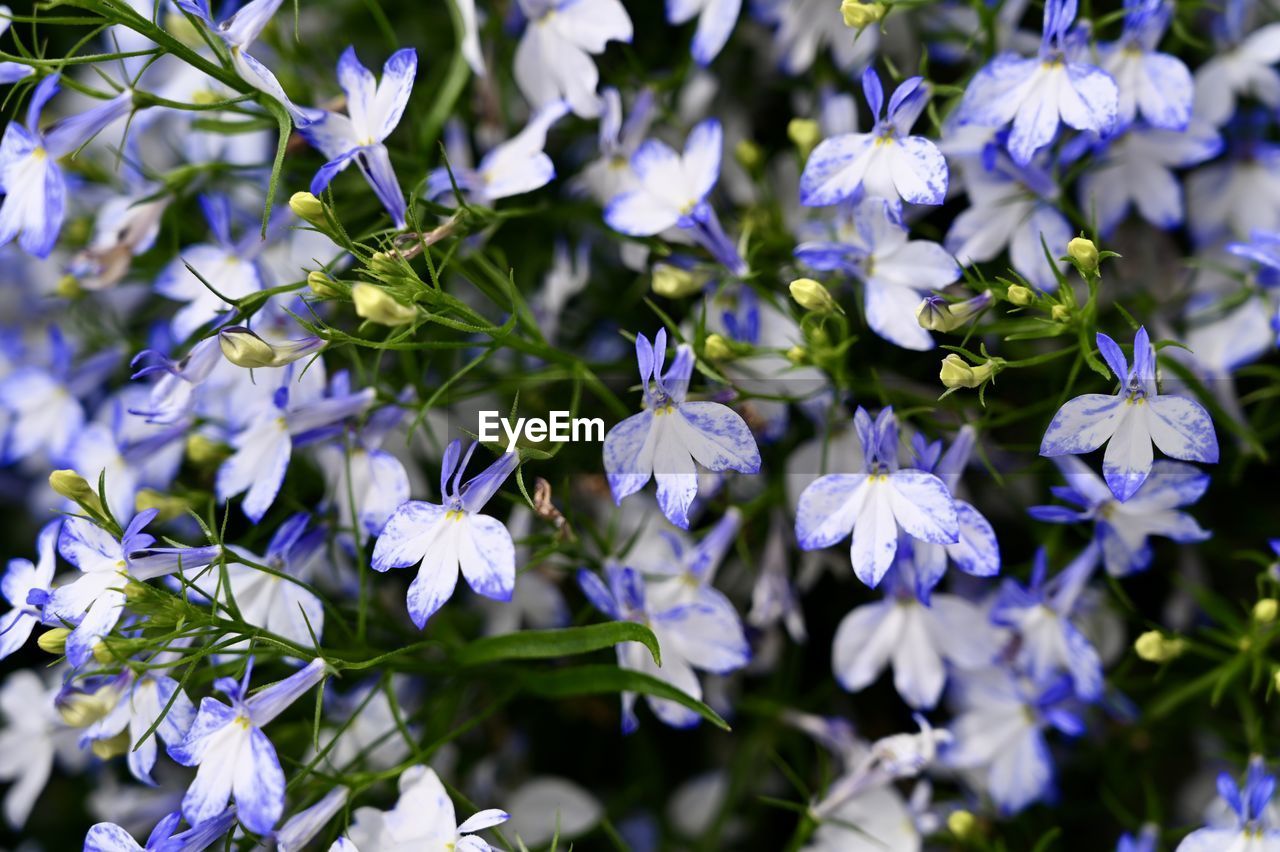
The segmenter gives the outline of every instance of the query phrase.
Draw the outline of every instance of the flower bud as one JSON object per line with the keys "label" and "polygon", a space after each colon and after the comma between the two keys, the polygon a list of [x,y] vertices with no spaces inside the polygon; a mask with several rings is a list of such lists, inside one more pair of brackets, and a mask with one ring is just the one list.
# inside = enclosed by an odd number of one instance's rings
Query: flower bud
{"label": "flower bud", "polygon": [[108,739],[97,739],[92,741],[91,748],[94,754],[102,760],[106,760],[128,753],[130,746],[130,732],[126,730]]}
{"label": "flower bud", "polygon": [[845,25],[850,28],[860,30],[883,19],[887,11],[887,6],[882,2],[865,3],[858,0],[842,0],[840,8]]}
{"label": "flower bud", "polygon": [[1269,624],[1275,621],[1280,611],[1280,602],[1273,598],[1265,598],[1258,601],[1253,608],[1253,619],[1260,624]]}
{"label": "flower bud", "polygon": [[653,266],[651,287],[654,293],[667,298],[676,299],[695,295],[703,290],[707,280],[705,276],[670,264],[658,263]]}
{"label": "flower bud", "polygon": [[805,364],[808,360],[808,354],[804,347],[796,345],[790,348],[786,353],[787,359],[792,363],[798,365]]}
{"label": "flower bud", "polygon": [[942,361],[939,379],[949,389],[964,388],[977,388],[992,378],[998,369],[999,363],[994,359],[980,365],[972,366],[960,356],[956,354],[950,354]]}
{"label": "flower bud", "polygon": [[1055,321],[1064,323],[1070,320],[1071,312],[1067,306],[1060,304],[1055,304],[1051,310],[1051,318]]}
{"label": "flower bud", "polygon": [[230,454],[226,445],[197,433],[189,436],[186,442],[186,456],[194,464],[201,467],[208,467],[218,464]]}
{"label": "flower bud", "polygon": [[950,303],[938,296],[929,296],[923,300],[916,313],[917,322],[923,328],[930,331],[949,332],[965,324],[990,305],[993,297],[990,290],[961,302]]}
{"label": "flower bud", "polygon": [[324,340],[312,337],[272,344],[268,343],[250,329],[242,326],[231,326],[219,331],[219,343],[225,357],[235,365],[251,369],[283,366],[319,351],[324,345]]}
{"label": "flower bud", "polygon": [[98,495],[83,477],[73,470],[56,470],[49,475],[49,483],[52,489],[60,495],[73,501],[88,511],[101,517],[105,517],[106,513]]}
{"label": "flower bud", "polygon": [[801,278],[792,281],[789,286],[790,294],[795,301],[807,310],[816,313],[828,313],[838,310],[839,306],[826,288],[820,283],[815,280],[807,278]]}
{"label": "flower bud", "polygon": [[737,162],[749,172],[757,169],[764,163],[764,153],[758,144],[748,139],[741,139],[734,148],[734,155]]}
{"label": "flower bud", "polygon": [[398,257],[388,252],[379,251],[373,254],[368,263],[369,270],[379,277],[394,278],[404,277],[406,273],[406,267]]}
{"label": "flower bud", "polygon": [[966,810],[955,810],[947,817],[947,829],[959,839],[967,839],[973,836],[977,828],[977,821],[974,815]]}
{"label": "flower bud", "polygon": [[54,294],[61,298],[68,299],[73,299],[83,294],[84,290],[79,281],[74,275],[68,274],[61,277],[57,283]]}
{"label": "flower bud", "polygon": [[109,665],[117,661],[116,655],[111,650],[103,640],[97,640],[92,647],[92,654],[95,660],[102,665]]}
{"label": "flower bud", "polygon": [[307,280],[308,286],[315,295],[324,298],[335,298],[343,296],[344,292],[333,278],[320,270],[314,270],[308,273]]}
{"label": "flower bud", "polygon": [[76,690],[65,691],[55,699],[55,706],[63,721],[69,726],[77,728],[88,727],[102,718],[115,706],[117,696],[114,690],[109,687],[104,687],[93,694]]}
{"label": "flower bud", "polygon": [[1138,637],[1134,644],[1134,648],[1139,657],[1149,662],[1162,663],[1170,661],[1181,655],[1185,649],[1185,641],[1178,637],[1168,638],[1155,629],[1144,633]]}
{"label": "flower bud", "polygon": [[727,340],[721,335],[713,333],[706,338],[704,345],[704,353],[707,358],[714,360],[721,360],[728,359],[733,357],[733,352]]}
{"label": "flower bud", "polygon": [[313,194],[309,192],[297,192],[290,197],[289,206],[293,213],[303,220],[314,226],[321,228],[326,227],[326,216],[323,202]]}
{"label": "flower bud", "polygon": [[816,121],[810,119],[794,118],[787,124],[787,136],[800,151],[802,158],[806,158],[813,149],[821,141],[822,135],[820,127]]}
{"label": "flower bud", "polygon": [[1068,243],[1067,252],[1069,257],[1083,275],[1089,277],[1096,273],[1099,267],[1099,252],[1096,246],[1091,240],[1081,237],[1075,237]]}
{"label": "flower bud", "polygon": [[399,302],[384,290],[376,285],[361,282],[352,286],[351,293],[357,315],[363,318],[383,325],[392,326],[406,325],[415,321],[418,315],[417,309]]}
{"label": "flower bud", "polygon": [[143,488],[138,491],[135,498],[135,512],[141,512],[155,508],[159,513],[156,520],[163,523],[185,514],[189,506],[187,502],[181,498],[163,493],[152,488]]}
{"label": "flower bud", "polygon": [[40,635],[37,639],[37,646],[47,653],[57,656],[64,654],[67,637],[71,634],[71,630],[66,628],[53,628]]}
{"label": "flower bud", "polygon": [[1017,306],[1025,306],[1031,303],[1035,298],[1034,291],[1027,287],[1015,284],[1008,287],[1007,296],[1008,301]]}

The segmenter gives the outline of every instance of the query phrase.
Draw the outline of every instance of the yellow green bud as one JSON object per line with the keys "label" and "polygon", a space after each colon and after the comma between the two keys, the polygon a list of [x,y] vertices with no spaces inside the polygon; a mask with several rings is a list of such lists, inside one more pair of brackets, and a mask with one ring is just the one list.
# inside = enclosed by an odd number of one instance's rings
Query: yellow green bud
{"label": "yellow green bud", "polygon": [[723,360],[733,357],[733,352],[728,342],[722,335],[713,333],[706,338],[704,345],[704,353],[706,357],[715,360]]}
{"label": "yellow green bud", "polygon": [[798,365],[805,364],[808,360],[808,354],[804,347],[796,345],[790,348],[786,354],[787,359],[792,363]]}
{"label": "yellow green bud", "polygon": [[807,310],[817,313],[828,313],[839,310],[839,306],[828,290],[818,281],[808,278],[800,278],[791,282],[789,286],[790,294],[795,301]]}
{"label": "yellow green bud", "polygon": [[186,456],[194,464],[201,467],[215,466],[231,454],[226,445],[211,439],[203,435],[197,433],[189,436],[186,442]]}
{"label": "yellow green bud", "polygon": [[181,498],[166,494],[151,488],[142,488],[135,496],[135,512],[141,512],[153,509],[158,510],[157,521],[164,522],[186,514],[189,504]]}
{"label": "yellow green bud", "polygon": [[1071,311],[1067,306],[1060,304],[1055,304],[1051,310],[1051,318],[1055,321],[1064,323],[1070,320],[1071,316]]}
{"label": "yellow green bud", "polygon": [[37,646],[42,650],[52,655],[59,656],[65,653],[65,644],[71,630],[66,628],[53,628],[40,635],[37,639]]}
{"label": "yellow green bud", "polygon": [[1069,241],[1067,249],[1068,255],[1083,275],[1090,276],[1097,272],[1099,265],[1099,252],[1095,244],[1087,238],[1077,237]]}
{"label": "yellow green bud", "polygon": [[83,294],[83,289],[78,279],[72,275],[68,274],[61,277],[58,282],[55,289],[55,293],[58,297],[68,299],[74,299]]}
{"label": "yellow green bud", "polygon": [[653,266],[651,287],[655,293],[666,298],[676,299],[696,295],[702,291],[706,282],[706,277],[686,269],[663,263],[658,263]]}
{"label": "yellow green bud", "polygon": [[263,368],[275,366],[276,354],[271,345],[249,329],[242,327],[233,327],[220,331],[218,336],[221,349],[228,361],[238,366],[246,368]]}
{"label": "yellow green bud", "polygon": [[108,739],[92,741],[91,748],[94,754],[102,760],[106,760],[128,753],[130,746],[130,732],[126,730]]}
{"label": "yellow green bud", "polygon": [[803,158],[807,158],[809,154],[817,145],[821,141],[822,135],[821,129],[816,121],[810,119],[794,118],[788,123],[787,132],[788,137],[798,148]]}
{"label": "yellow green bud", "polygon": [[887,6],[882,2],[865,3],[858,0],[842,0],[840,8],[845,25],[853,29],[860,30],[883,19],[887,11]]}
{"label": "yellow green bud", "polygon": [[1165,637],[1160,631],[1152,630],[1144,633],[1138,637],[1134,644],[1134,648],[1139,657],[1149,662],[1162,663],[1170,661],[1181,655],[1185,649],[1185,641],[1177,637]]}
{"label": "yellow green bud", "polygon": [[114,690],[107,686],[94,693],[68,692],[56,702],[57,709],[63,721],[71,727],[80,728],[88,727],[105,716],[115,705],[117,696]]}
{"label": "yellow green bud", "polygon": [[947,817],[947,829],[959,839],[967,839],[973,836],[977,828],[977,819],[972,813],[966,810],[955,810]]}
{"label": "yellow green bud", "polygon": [[314,270],[308,273],[307,280],[308,286],[314,294],[323,298],[336,298],[344,295],[343,290],[339,288],[338,283],[330,275],[318,270]]}
{"label": "yellow green bud", "polygon": [[326,226],[326,218],[324,204],[320,199],[310,192],[297,192],[290,197],[289,206],[293,213],[303,220],[316,227],[321,228]]}
{"label": "yellow green bud", "polygon": [[754,171],[762,165],[765,159],[763,151],[759,145],[752,140],[744,139],[738,142],[734,150],[735,159],[746,171]]}
{"label": "yellow green bud", "polygon": [[73,501],[88,511],[104,518],[106,514],[98,494],[83,477],[73,470],[57,470],[50,474],[49,479],[50,486],[56,493]]}
{"label": "yellow green bud", "polygon": [[1031,303],[1035,298],[1034,291],[1027,287],[1015,284],[1008,287],[1007,296],[1008,301],[1015,305],[1021,306],[1025,306]]}
{"label": "yellow green bud", "polygon": [[1265,598],[1258,601],[1253,608],[1253,617],[1255,621],[1261,624],[1269,624],[1275,621],[1280,611],[1280,602],[1273,598]]}
{"label": "yellow green bud", "polygon": [[942,361],[939,379],[948,388],[977,388],[992,378],[998,368],[992,360],[980,365],[972,366],[960,356],[956,354],[950,354]]}
{"label": "yellow green bud", "polygon": [[384,290],[376,285],[360,282],[352,286],[351,293],[357,315],[363,318],[383,325],[392,326],[406,325],[415,321],[418,315],[416,308],[400,303]]}

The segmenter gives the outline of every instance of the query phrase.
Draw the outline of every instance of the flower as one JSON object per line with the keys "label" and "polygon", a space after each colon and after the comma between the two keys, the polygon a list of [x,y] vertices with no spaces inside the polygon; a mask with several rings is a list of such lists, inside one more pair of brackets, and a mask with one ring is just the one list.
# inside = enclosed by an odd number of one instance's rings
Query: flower
{"label": "flower", "polygon": [[191,728],[180,743],[168,746],[170,755],[181,765],[199,767],[182,801],[182,813],[189,823],[197,826],[221,813],[233,796],[240,824],[254,833],[265,834],[275,827],[284,809],[285,778],[274,747],[262,729],[300,697],[325,679],[329,669],[323,659],[316,658],[300,671],[251,695],[247,693],[253,665],[248,665],[241,682],[225,677],[215,681],[215,688],[227,697],[229,704],[208,696],[202,700]]}
{"label": "flower", "polygon": [[347,116],[323,110],[306,110],[306,122],[300,123],[299,130],[310,143],[322,151],[329,160],[316,174],[310,185],[310,193],[319,196],[337,174],[354,162],[389,214],[396,229],[406,228],[406,202],[383,142],[398,125],[411,93],[417,69],[417,53],[412,47],[396,51],[384,64],[381,82],[375,81],[373,74],[360,62],[353,47],[348,47],[340,57],[337,71],[339,83],[346,95]]}
{"label": "flower", "polygon": [[1209,415],[1199,403],[1181,396],[1158,395],[1156,383],[1156,355],[1144,327],[1139,329],[1134,339],[1134,362],[1131,370],[1119,346],[1108,336],[1098,332],[1097,343],[1103,358],[1121,384],[1116,395],[1086,394],[1068,401],[1057,411],[1043,438],[1039,454],[1050,457],[1091,452],[1108,442],[1103,468],[1106,483],[1121,502],[1136,494],[1152,469],[1152,443],[1166,454],[1178,459],[1211,463],[1218,461],[1218,444]]}
{"label": "flower", "polygon": [[0,247],[16,239],[25,251],[39,258],[49,257],[60,232],[65,215],[66,181],[56,161],[75,152],[106,127],[132,110],[132,92],[126,91],[82,113],[58,121],[41,131],[38,125],[46,103],[59,91],[59,75],[45,77],[36,85],[26,112],[25,124],[15,120],[9,120],[0,143],[0,192],[5,193],[0,209]]}
{"label": "flower", "polygon": [[362,545],[370,535],[379,535],[394,510],[410,499],[410,485],[408,473],[398,457],[381,446],[403,416],[403,408],[393,405],[376,409],[361,428],[346,429],[338,441],[319,445],[316,449],[316,458],[325,475],[326,487],[326,505],[337,508],[340,529],[354,530],[357,542]]}
{"label": "flower", "polygon": [[667,342],[666,329],[659,329],[652,344],[642,333],[636,336],[636,353],[644,394],[645,410],[616,424],[604,438],[604,466],[616,504],[645,486],[651,478],[656,479],[658,503],[668,520],[685,530],[689,526],[688,512],[698,491],[697,464],[713,472],[729,470],[754,474],[760,470],[760,452],[746,422],[730,408],[717,402],[685,400],[695,358],[688,344],[679,345],[670,368],[663,372]]}
{"label": "flower", "polygon": [[596,92],[599,74],[591,55],[603,52],[608,41],[630,42],[633,35],[632,23],[621,0],[519,0],[520,9],[529,21],[515,53],[514,72],[517,85],[533,107],[539,109],[559,100],[566,100],[574,113],[585,118],[596,117],[600,111],[600,99]]}
{"label": "flower", "polygon": [[140,676],[127,669],[102,688],[117,696],[117,700],[104,716],[87,727],[81,742],[107,743],[118,737],[123,737],[129,770],[134,777],[145,784],[156,786],[151,774],[157,757],[157,737],[171,747],[182,741],[188,733],[196,714],[195,707],[176,681],[156,668]]}
{"label": "flower", "polygon": [[1143,486],[1127,500],[1119,501],[1104,482],[1080,460],[1073,457],[1062,457],[1054,459],[1068,485],[1054,490],[1054,495],[1080,508],[1057,506],[1034,506],[1028,512],[1033,518],[1050,523],[1071,523],[1091,519],[1095,524],[1094,539],[1101,547],[1105,568],[1112,576],[1122,576],[1149,568],[1153,555],[1147,539],[1152,535],[1165,536],[1178,543],[1192,543],[1206,540],[1211,536],[1188,514],[1173,510],[1197,501],[1208,487],[1209,477],[1191,465],[1163,460],[1155,462]]}
{"label": "flower", "polygon": [[85,839],[84,852],[201,852],[226,835],[236,823],[236,809],[231,806],[218,815],[184,831],[178,831],[182,815],[176,811],[160,820],[150,834],[145,846],[140,846],[126,830],[117,824],[107,822],[97,823],[89,829]]}
{"label": "flower", "polygon": [[1178,846],[1176,852],[1208,852],[1212,850],[1256,850],[1267,852],[1280,847],[1280,828],[1272,824],[1267,813],[1274,795],[1276,784],[1275,776],[1267,772],[1264,761],[1258,756],[1250,760],[1242,790],[1228,772],[1221,772],[1217,779],[1218,794],[1234,814],[1236,824],[1230,827],[1211,826],[1199,829],[1186,836]]}
{"label": "flower", "polygon": [[275,343],[269,343],[245,326],[225,326],[217,334],[221,352],[230,361],[238,366],[251,369],[283,366],[316,353],[326,344],[321,338],[312,337]]}
{"label": "flower", "polygon": [[462,477],[477,445],[473,442],[463,456],[461,440],[455,440],[448,445],[442,463],[440,482],[442,504],[410,500],[395,510],[380,534],[374,548],[372,568],[379,572],[418,565],[418,573],[409,588],[407,602],[410,617],[419,628],[452,597],[460,570],[474,592],[496,600],[511,600],[515,582],[514,541],[502,522],[480,512],[520,463],[517,453],[504,453],[483,472],[462,484]]}
{"label": "flower", "polygon": [[719,54],[732,32],[740,11],[742,0],[666,0],[666,12],[668,21],[674,25],[683,24],[697,17],[698,23],[692,45],[692,56],[699,65],[706,66]]}
{"label": "flower", "polygon": [[1117,123],[1123,126],[1131,124],[1139,113],[1151,127],[1177,131],[1185,129],[1192,116],[1193,86],[1191,73],[1180,59],[1155,49],[1168,27],[1171,16],[1170,4],[1163,0],[1126,0],[1124,27],[1120,40],[1101,49],[1101,66],[1115,81],[1118,90]]}
{"label": "flower", "polygon": [[848,133],[826,139],[809,155],[800,182],[800,201],[807,206],[824,206],[857,199],[864,193],[871,196],[920,204],[937,205],[942,203],[947,192],[948,174],[946,161],[934,143],[924,137],[907,135],[929,101],[930,90],[922,77],[913,77],[903,81],[893,93],[883,118],[884,93],[879,76],[869,67],[861,76],[864,95],[877,123],[869,133]]}
{"label": "flower", "polygon": [[454,185],[477,203],[490,204],[501,199],[534,191],[548,184],[556,175],[555,165],[544,151],[548,130],[570,111],[566,101],[553,101],[540,108],[519,133],[489,150],[474,169],[468,167],[469,157],[452,156],[449,168],[439,168],[429,173],[426,194],[431,199],[442,198],[454,192]]}
{"label": "flower", "polygon": [[1051,0],[1046,4],[1039,56],[1027,59],[1011,53],[1002,53],[975,75],[966,89],[957,118],[962,123],[998,128],[1012,122],[1012,132],[1008,139],[1008,151],[1018,165],[1029,165],[1037,151],[1052,143],[1060,124],[1105,135],[1113,130],[1119,115],[1119,93],[1116,83],[1108,73],[1077,58],[1084,50],[1079,38],[1069,32],[1077,11],[1077,0]]}
{"label": "flower", "polygon": [[796,536],[803,551],[829,547],[852,533],[851,560],[856,576],[867,585],[875,588],[893,563],[898,547],[899,529],[917,539],[938,544],[953,544],[959,540],[959,524],[954,502],[944,483],[935,475],[919,470],[899,469],[897,453],[898,427],[892,408],[884,408],[874,422],[861,406],[853,418],[864,452],[864,473],[840,473],[824,475],[806,487],[800,498],[796,516]]}
{"label": "flower", "polygon": [[709,252],[735,276],[746,275],[747,265],[724,232],[714,210],[706,200],[720,175],[723,132],[720,123],[712,118],[697,124],[690,132],[682,153],[678,153],[663,142],[653,139],[646,139],[631,156],[630,165],[636,179],[636,185],[613,197],[606,206],[604,216],[606,223],[615,230],[631,236],[651,236],[678,226]]}
{"label": "flower", "polygon": [[56,545],[62,521],[57,520],[45,525],[40,532],[37,545],[38,560],[35,564],[24,558],[11,558],[0,584],[0,592],[13,608],[0,617],[0,659],[10,656],[24,645],[35,625],[41,621],[43,605],[47,601],[56,565]]}
{"label": "flower", "polygon": [[264,65],[248,53],[248,49],[261,33],[284,0],[253,0],[220,22],[214,22],[208,0],[173,0],[180,9],[201,21],[227,45],[233,66],[242,79],[255,89],[268,95],[286,108],[295,119],[304,122],[305,118],[291,102],[273,73]]}
{"label": "flower", "polygon": [[488,809],[477,812],[461,824],[457,823],[453,804],[434,770],[427,766],[417,765],[404,770],[399,779],[400,796],[394,808],[388,811],[365,808],[358,809],[345,837],[333,848],[363,852],[395,852],[402,849],[421,850],[425,852],[452,850],[459,852],[491,852],[492,846],[474,834],[509,820],[507,812],[496,809]]}
{"label": "flower", "polygon": [[[701,586],[693,599],[670,598],[670,588],[654,590],[665,583],[652,584],[636,569],[611,561],[605,567],[606,580],[584,569],[578,572],[577,580],[588,600],[602,613],[614,619],[646,624],[653,632],[662,650],[662,663],[658,666],[645,646],[635,642],[620,643],[616,649],[619,667],[656,677],[695,699],[703,697],[696,669],[723,675],[741,668],[750,660],[750,651],[740,619],[726,597],[708,586]],[[651,710],[664,724],[683,729],[697,724],[701,718],[694,710],[667,699],[645,696]],[[632,733],[639,725],[634,709],[636,693],[622,693],[622,731]]]}
{"label": "flower", "polygon": [[[59,690],[57,685],[49,685],[33,670],[24,669],[10,673],[0,685],[0,716],[5,724],[0,729],[0,782],[12,782],[3,799],[3,815],[10,827],[21,830],[50,777],[56,757],[79,756],[74,747],[74,734],[61,719],[55,707],[54,698]],[[73,763],[70,768],[79,768]]]}
{"label": "flower", "polygon": [[1252,4],[1242,0],[1228,0],[1212,29],[1216,49],[1194,74],[1194,98],[1203,119],[1216,126],[1225,126],[1236,112],[1238,96],[1251,95],[1273,109],[1280,106],[1280,74],[1274,66],[1280,61],[1280,23],[1271,23],[1246,34],[1248,11]]}

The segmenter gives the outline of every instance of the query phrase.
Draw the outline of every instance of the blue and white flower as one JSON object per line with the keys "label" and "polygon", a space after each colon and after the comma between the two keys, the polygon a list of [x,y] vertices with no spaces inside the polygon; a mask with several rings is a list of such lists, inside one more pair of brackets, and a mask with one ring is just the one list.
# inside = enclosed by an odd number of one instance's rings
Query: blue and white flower
{"label": "blue and white flower", "polygon": [[544,150],[549,129],[569,112],[566,101],[554,101],[539,109],[519,133],[489,150],[474,169],[463,162],[451,162],[449,168],[435,169],[428,177],[426,196],[432,199],[444,198],[454,193],[454,185],[475,203],[489,205],[498,200],[534,191],[548,184],[556,175],[555,165]]}
{"label": "blue and white flower", "polygon": [[684,24],[696,17],[698,22],[692,46],[692,56],[699,65],[708,66],[723,48],[734,28],[742,5],[742,0],[666,0],[666,12],[668,21],[674,25]]}
{"label": "blue and white flower", "polygon": [[[287,96],[275,75],[248,51],[279,8],[284,0],[252,0],[225,19],[215,22],[207,0],[173,0],[180,9],[201,21],[226,44],[234,69],[247,84],[271,97],[284,107],[296,118],[300,117],[297,109]],[[234,9],[236,4],[228,4]]]}
{"label": "blue and white flower", "polygon": [[41,621],[44,605],[48,598],[56,566],[56,547],[62,521],[49,522],[41,531],[38,538],[36,564],[25,558],[11,558],[0,582],[0,592],[13,608],[0,617],[0,659],[10,656],[25,644],[36,624]]}
{"label": "blue and white flower", "polygon": [[1240,96],[1251,96],[1273,109],[1280,107],[1280,72],[1275,67],[1280,61],[1280,23],[1269,23],[1249,33],[1254,3],[1250,0],[1228,0],[1222,7],[1222,13],[1214,22],[1213,33],[1216,50],[1194,73],[1195,99],[1204,119],[1217,126],[1225,126],[1236,112],[1237,101]]}
{"label": "blue and white flower", "polygon": [[236,823],[236,810],[232,806],[216,816],[188,829],[179,832],[181,814],[177,812],[170,814],[157,823],[148,838],[145,846],[138,844],[131,834],[115,823],[105,822],[94,824],[86,835],[83,852],[202,852],[227,834]]}
{"label": "blue and white flower", "polygon": [[1242,790],[1228,772],[1222,772],[1217,779],[1217,789],[1222,801],[1229,807],[1235,819],[1235,826],[1209,826],[1192,832],[1179,843],[1176,852],[1273,852],[1280,849],[1280,829],[1268,816],[1276,786],[1275,776],[1268,772],[1262,759],[1254,757],[1250,762]]}
{"label": "blue and white flower", "polygon": [[170,747],[175,746],[185,738],[195,718],[195,707],[177,682],[159,667],[138,675],[126,668],[106,689],[119,697],[105,715],[86,728],[81,739],[83,744],[100,741],[110,741],[118,737],[124,740],[129,770],[136,779],[148,785],[156,786],[151,774],[157,758],[157,738]]}
{"label": "blue and white flower", "polygon": [[528,22],[515,54],[514,75],[520,90],[536,110],[565,99],[575,114],[588,118],[598,116],[600,109],[600,98],[596,91],[600,75],[591,56],[604,52],[608,41],[630,42],[633,35],[632,23],[621,0],[519,0],[520,9]]}
{"label": "blue and white flower", "polygon": [[1172,15],[1171,4],[1163,0],[1125,0],[1124,28],[1120,40],[1101,49],[1101,67],[1113,77],[1118,90],[1117,119],[1119,126],[1129,126],[1139,114],[1151,127],[1177,131],[1185,129],[1192,116],[1193,88],[1191,73],[1180,59],[1156,49],[1168,26]]}

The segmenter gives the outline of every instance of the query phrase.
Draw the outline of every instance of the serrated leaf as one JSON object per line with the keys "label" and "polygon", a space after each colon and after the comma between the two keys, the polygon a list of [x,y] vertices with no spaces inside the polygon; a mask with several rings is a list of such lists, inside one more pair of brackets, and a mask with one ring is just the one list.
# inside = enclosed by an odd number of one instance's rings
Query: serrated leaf
{"label": "serrated leaf", "polygon": [[660,646],[654,634],[647,626],[633,622],[621,621],[559,629],[530,630],[475,640],[458,650],[454,656],[459,665],[470,666],[513,660],[552,659],[602,650],[627,641],[639,642],[649,650],[656,664],[661,665]]}

